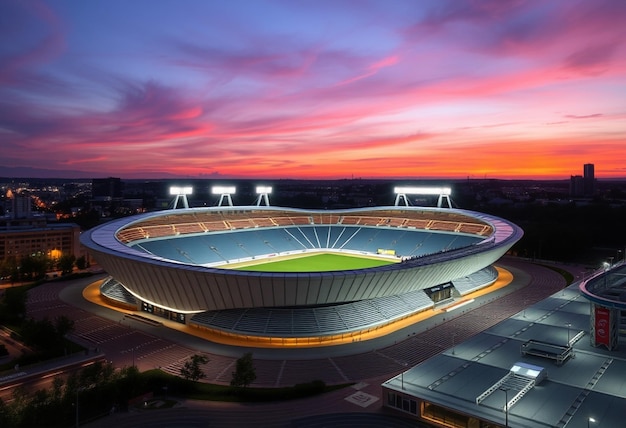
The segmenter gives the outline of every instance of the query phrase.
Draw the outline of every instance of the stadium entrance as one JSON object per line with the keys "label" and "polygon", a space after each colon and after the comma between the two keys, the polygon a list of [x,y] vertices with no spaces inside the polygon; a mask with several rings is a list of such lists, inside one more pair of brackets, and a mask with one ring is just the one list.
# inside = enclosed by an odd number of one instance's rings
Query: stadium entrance
{"label": "stadium entrance", "polygon": [[180,313],[172,311],[144,302],[142,302],[141,308],[143,312],[146,312],[169,320],[178,322],[184,324],[186,319],[185,314]]}
{"label": "stadium entrance", "polygon": [[431,300],[436,304],[453,298],[455,290],[451,282],[446,284],[438,285],[424,290]]}

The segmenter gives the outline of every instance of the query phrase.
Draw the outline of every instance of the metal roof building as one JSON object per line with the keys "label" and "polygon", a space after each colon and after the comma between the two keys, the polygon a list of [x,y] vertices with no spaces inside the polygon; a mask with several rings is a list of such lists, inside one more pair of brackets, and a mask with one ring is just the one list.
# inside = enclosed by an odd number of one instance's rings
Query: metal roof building
{"label": "metal roof building", "polygon": [[386,407],[434,426],[445,427],[525,427],[529,428],[562,427],[626,427],[626,348],[612,350],[607,347],[594,347],[590,324],[590,309],[593,305],[580,292],[577,283],[573,285],[530,307],[514,316],[383,383],[383,400]]}

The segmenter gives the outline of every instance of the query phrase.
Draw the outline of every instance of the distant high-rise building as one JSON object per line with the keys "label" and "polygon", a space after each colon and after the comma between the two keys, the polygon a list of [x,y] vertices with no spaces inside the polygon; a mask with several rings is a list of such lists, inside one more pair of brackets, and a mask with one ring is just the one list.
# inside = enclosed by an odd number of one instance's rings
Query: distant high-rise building
{"label": "distant high-rise building", "polygon": [[26,195],[14,195],[11,200],[11,218],[16,219],[22,219],[31,217],[31,200],[30,196]]}
{"label": "distant high-rise building", "polygon": [[595,193],[595,181],[594,168],[594,164],[584,164],[584,173],[583,177],[584,183],[584,196],[589,197],[593,196]]}
{"label": "distant high-rise building", "polygon": [[104,201],[108,201],[122,198],[122,183],[120,178],[108,177],[110,178],[98,178],[92,179],[92,196],[94,200]]}
{"label": "distant high-rise building", "polygon": [[91,208],[101,213],[102,216],[107,217],[111,215],[115,211],[119,209],[123,202],[123,185],[120,178],[110,177],[106,178],[96,178],[92,179],[92,191]]}
{"label": "distant high-rise building", "polygon": [[595,195],[596,184],[594,172],[594,164],[584,164],[583,169],[583,175],[575,175],[571,176],[570,181],[570,195],[573,197],[591,197]]}
{"label": "distant high-rise building", "polygon": [[573,197],[582,197],[584,194],[584,178],[580,175],[570,176],[570,195]]}

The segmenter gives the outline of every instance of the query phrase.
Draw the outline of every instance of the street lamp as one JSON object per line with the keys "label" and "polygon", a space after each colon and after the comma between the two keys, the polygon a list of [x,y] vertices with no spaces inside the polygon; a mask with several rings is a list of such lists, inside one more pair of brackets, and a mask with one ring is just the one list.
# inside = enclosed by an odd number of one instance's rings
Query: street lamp
{"label": "street lamp", "polygon": [[408,363],[404,362],[402,363],[403,367],[401,374],[401,389],[404,390],[404,371],[406,370],[407,364]]}
{"label": "street lamp", "polygon": [[139,346],[136,346],[132,348],[132,367],[135,367],[135,351],[139,349]]}
{"label": "street lamp", "polygon": [[452,333],[452,355],[455,355],[455,341],[456,333]]}
{"label": "street lamp", "polygon": [[604,272],[603,277],[604,275],[604,289],[607,289],[608,273],[608,272],[610,268],[610,264],[607,262],[603,262]]}
{"label": "street lamp", "polygon": [[501,387],[503,388],[498,388],[505,393],[505,404],[504,408],[505,416],[505,428],[507,428],[509,427],[508,422],[508,394],[509,388],[505,387]]}
{"label": "street lamp", "polygon": [[76,391],[76,405],[75,412],[76,410],[75,419],[75,427],[78,428],[79,428],[79,392],[80,388],[77,388]]}
{"label": "street lamp", "polygon": [[76,398],[75,417],[75,427],[78,428],[80,423],[79,422],[79,392],[85,391],[88,388],[84,387],[77,387],[76,390]]}
{"label": "street lamp", "polygon": [[596,423],[596,421],[593,417],[589,417],[587,423],[588,428],[590,428],[590,424],[592,423]]}
{"label": "street lamp", "polygon": [[567,345],[569,349],[570,343],[570,328],[572,324],[570,323],[566,323],[567,331]]}

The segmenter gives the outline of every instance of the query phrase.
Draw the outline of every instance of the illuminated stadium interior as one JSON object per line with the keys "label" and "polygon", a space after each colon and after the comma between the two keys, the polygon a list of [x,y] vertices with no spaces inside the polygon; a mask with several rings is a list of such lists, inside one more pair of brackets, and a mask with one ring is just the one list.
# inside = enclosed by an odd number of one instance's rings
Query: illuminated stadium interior
{"label": "illuminated stadium interior", "polygon": [[522,230],[510,222],[488,215],[456,209],[401,206],[318,211],[264,206],[219,206],[206,208],[188,208],[163,211],[112,221],[85,234],[81,238],[99,264],[112,276],[100,286],[103,298],[119,307],[140,310],[224,335],[249,336],[270,340],[315,340],[355,334],[374,329],[380,329],[441,304],[454,304],[473,291],[488,286],[498,279],[498,271],[492,266],[522,235]]}

